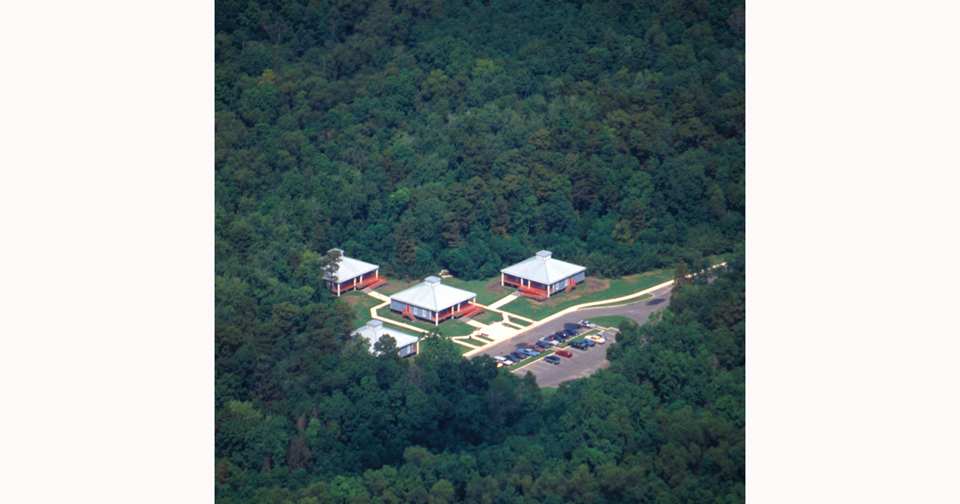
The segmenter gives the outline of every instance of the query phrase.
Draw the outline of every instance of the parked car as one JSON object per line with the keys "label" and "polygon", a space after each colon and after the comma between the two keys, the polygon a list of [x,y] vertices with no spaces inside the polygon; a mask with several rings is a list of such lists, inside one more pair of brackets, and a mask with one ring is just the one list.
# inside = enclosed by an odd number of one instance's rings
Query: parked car
{"label": "parked car", "polygon": [[530,345],[530,346],[525,347],[526,349],[534,352],[537,354],[538,354],[544,350],[541,349],[534,345]]}
{"label": "parked car", "polygon": [[553,342],[557,344],[561,343],[565,341],[565,338],[563,338],[555,334],[547,337],[546,339]]}
{"label": "parked car", "polygon": [[553,334],[562,341],[565,341],[570,338],[569,336],[562,331],[557,331],[557,332]]}
{"label": "parked car", "polygon": [[517,352],[528,356],[533,357],[538,355],[538,353],[530,350],[526,348],[519,348],[521,349],[517,349]]}
{"label": "parked car", "polygon": [[560,350],[556,352],[556,355],[562,356],[563,357],[570,358],[574,355],[573,354],[567,350]]}
{"label": "parked car", "polygon": [[578,323],[581,327],[590,328],[595,328],[596,324],[593,323],[588,320],[582,320]]}
{"label": "parked car", "polygon": [[594,335],[589,335],[584,339],[592,341],[598,344],[604,344],[606,339],[598,334],[592,334]]}
{"label": "parked car", "polygon": [[508,360],[505,358],[501,356],[496,356],[492,358],[498,363],[501,363],[506,364]]}
{"label": "parked car", "polygon": [[550,348],[556,344],[558,343],[553,342],[553,343],[545,341],[541,339],[541,340],[536,341],[535,346],[541,349],[545,349]]}
{"label": "parked car", "polygon": [[552,356],[547,356],[544,360],[549,363],[556,365],[560,365],[560,359],[554,355],[550,355]]}
{"label": "parked car", "polygon": [[586,344],[591,347],[595,346],[597,344],[593,341],[588,339],[583,339],[585,340],[580,340],[585,344]]}
{"label": "parked car", "polygon": [[539,340],[539,342],[541,342],[550,346],[551,347],[558,345],[561,342],[553,339],[549,339],[549,337],[546,337]]}
{"label": "parked car", "polygon": [[578,335],[579,333],[575,330],[571,328],[565,328],[563,331],[567,336],[572,337]]}
{"label": "parked car", "polygon": [[515,351],[515,352],[510,353],[507,357],[514,361],[514,363],[517,363],[529,357],[528,355],[525,355]]}
{"label": "parked car", "polygon": [[496,361],[500,363],[502,362],[503,364],[508,366],[516,363],[516,361],[508,357],[498,356],[494,359],[500,359]]}
{"label": "parked car", "polygon": [[576,341],[578,342],[573,342],[568,345],[571,347],[576,348],[581,350],[585,350],[590,347],[582,341]]}

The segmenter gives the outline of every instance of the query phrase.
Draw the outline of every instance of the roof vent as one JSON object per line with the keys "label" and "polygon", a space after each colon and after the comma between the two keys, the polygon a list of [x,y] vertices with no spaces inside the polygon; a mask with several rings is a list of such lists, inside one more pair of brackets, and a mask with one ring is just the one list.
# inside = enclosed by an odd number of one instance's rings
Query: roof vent
{"label": "roof vent", "polygon": [[373,329],[377,329],[382,327],[384,323],[380,320],[372,320],[367,323],[367,326]]}
{"label": "roof vent", "polygon": [[551,258],[552,254],[550,251],[542,250],[538,252],[537,251],[536,257],[541,260],[547,260]]}
{"label": "roof vent", "polygon": [[441,282],[441,278],[436,276],[431,276],[426,278],[424,283],[427,285],[431,286],[435,286],[440,284]]}

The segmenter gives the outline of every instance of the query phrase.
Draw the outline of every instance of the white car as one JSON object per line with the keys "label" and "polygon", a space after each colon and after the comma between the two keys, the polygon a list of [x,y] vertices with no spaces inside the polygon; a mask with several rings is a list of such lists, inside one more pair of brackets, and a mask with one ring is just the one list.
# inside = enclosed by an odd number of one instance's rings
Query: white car
{"label": "white car", "polygon": [[593,323],[588,320],[581,320],[578,324],[582,327],[591,328],[595,328],[596,324]]}
{"label": "white car", "polygon": [[544,338],[542,338],[538,341],[541,341],[552,346],[557,346],[560,342],[555,340],[551,340]]}
{"label": "white car", "polygon": [[498,364],[509,365],[515,364],[513,363],[515,362],[511,360],[502,356],[495,356],[494,359]]}

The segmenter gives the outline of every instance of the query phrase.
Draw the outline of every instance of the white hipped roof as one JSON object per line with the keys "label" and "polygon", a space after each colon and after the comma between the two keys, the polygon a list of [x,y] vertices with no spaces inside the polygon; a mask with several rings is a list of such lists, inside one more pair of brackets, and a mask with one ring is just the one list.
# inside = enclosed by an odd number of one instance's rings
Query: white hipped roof
{"label": "white hipped roof", "polygon": [[382,321],[378,320],[371,320],[364,326],[356,330],[351,334],[365,338],[369,344],[370,351],[374,353],[374,347],[381,337],[385,335],[389,335],[395,339],[397,348],[399,349],[417,342],[419,338],[396,330],[384,327]]}
{"label": "white hipped roof", "polygon": [[552,253],[543,249],[535,256],[501,270],[502,273],[547,285],[553,284],[584,271],[585,267],[552,258]]}
{"label": "white hipped roof", "polygon": [[374,272],[379,266],[356,259],[350,258],[342,255],[343,251],[339,249],[331,249],[341,252],[341,256],[338,263],[340,268],[333,274],[333,278],[327,277],[326,279],[338,283],[352,279],[361,275]]}
{"label": "white hipped roof", "polygon": [[462,302],[468,301],[476,297],[476,293],[471,292],[441,284],[441,278],[434,276],[426,278],[424,282],[401,292],[391,296],[391,300],[395,300],[403,303],[438,312]]}

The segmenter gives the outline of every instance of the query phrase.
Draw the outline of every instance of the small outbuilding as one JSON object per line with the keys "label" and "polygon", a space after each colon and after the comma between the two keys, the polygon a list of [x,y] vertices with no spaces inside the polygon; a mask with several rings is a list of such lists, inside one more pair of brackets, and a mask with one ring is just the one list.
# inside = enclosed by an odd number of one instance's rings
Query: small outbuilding
{"label": "small outbuilding", "polygon": [[353,332],[352,335],[362,337],[368,342],[371,353],[376,353],[375,348],[376,343],[385,335],[393,337],[396,342],[396,346],[400,357],[405,357],[417,354],[419,350],[419,338],[400,331],[384,327],[383,321],[377,320],[371,320],[363,327]]}
{"label": "small outbuilding", "polygon": [[483,312],[483,307],[475,303],[476,293],[441,284],[441,278],[434,276],[430,276],[422,283],[391,296],[390,301],[391,311],[395,312],[406,318],[427,320],[437,325],[447,319],[473,316]]}
{"label": "small outbuilding", "polygon": [[375,288],[386,283],[387,279],[379,275],[379,266],[356,259],[344,256],[342,250],[333,248],[330,252],[339,252],[338,267],[334,272],[326,274],[324,278],[326,284],[330,291],[338,296],[352,290],[360,290],[366,288]]}
{"label": "small outbuilding", "polygon": [[546,299],[559,292],[569,291],[585,279],[585,267],[552,258],[552,253],[542,249],[535,256],[501,270],[501,285],[516,287],[521,295],[537,299]]}

